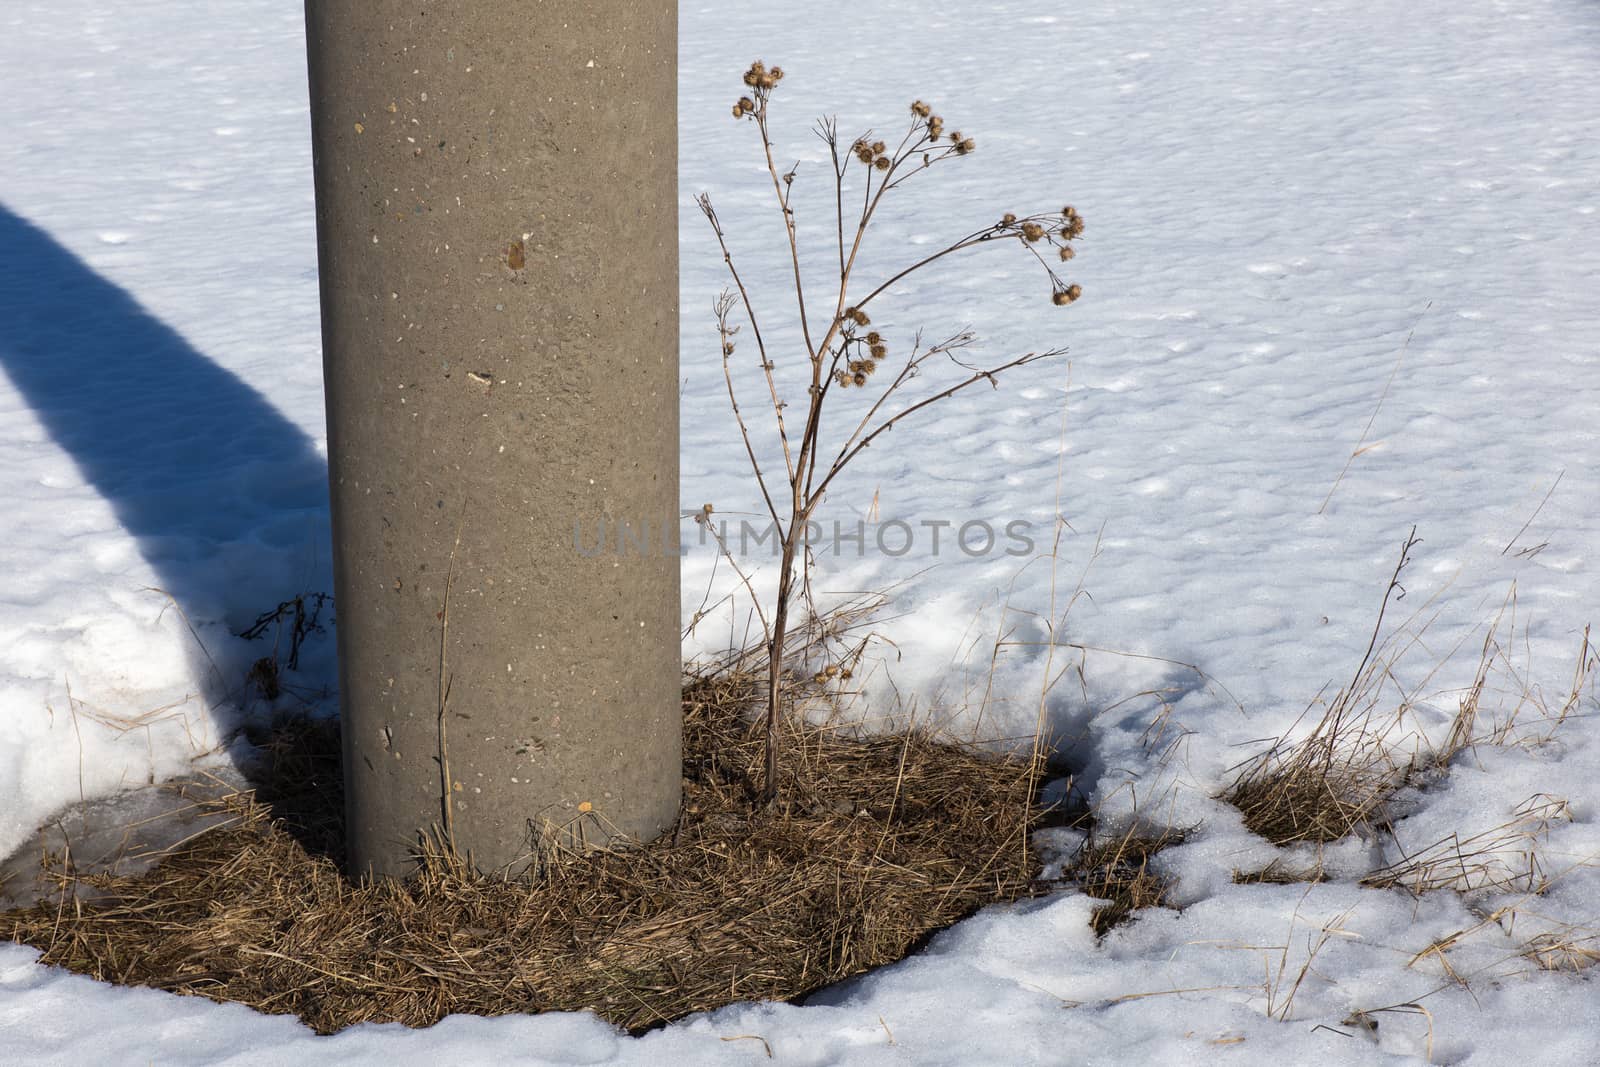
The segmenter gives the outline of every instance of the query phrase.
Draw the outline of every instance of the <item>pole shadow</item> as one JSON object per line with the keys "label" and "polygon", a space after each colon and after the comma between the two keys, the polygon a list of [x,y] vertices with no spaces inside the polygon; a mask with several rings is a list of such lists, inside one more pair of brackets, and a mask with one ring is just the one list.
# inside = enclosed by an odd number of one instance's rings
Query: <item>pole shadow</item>
{"label": "pole shadow", "polygon": [[[0,204],[0,367],[89,483],[110,505],[172,598],[201,634],[216,635],[219,622],[236,634],[258,614],[299,593],[331,589],[327,463],[310,438],[251,386],[198,351],[187,340],[37,227]],[[245,678],[237,665],[271,652],[270,647],[209,635],[210,651],[192,650],[193,671],[209,707],[237,697]]]}

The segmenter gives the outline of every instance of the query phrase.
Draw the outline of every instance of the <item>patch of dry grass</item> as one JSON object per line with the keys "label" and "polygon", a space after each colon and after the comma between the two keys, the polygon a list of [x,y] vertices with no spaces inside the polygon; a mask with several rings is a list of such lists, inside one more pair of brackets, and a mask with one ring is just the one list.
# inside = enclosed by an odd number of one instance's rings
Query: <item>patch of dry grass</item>
{"label": "patch of dry grass", "polygon": [[1298,867],[1283,857],[1276,857],[1263,867],[1253,870],[1235,869],[1231,881],[1236,884],[1269,884],[1280,885],[1321,883],[1329,877],[1320,862]]}
{"label": "patch of dry grass", "polygon": [[1561,972],[1580,972],[1600,962],[1600,932],[1594,928],[1572,924],[1563,924],[1535,935],[1524,942],[1522,955],[1543,970]]}
{"label": "patch of dry grass", "polygon": [[112,982],[148,986],[295,1015],[323,1034],[371,1020],[425,1026],[458,1011],[482,1015],[588,1009],[632,1031],[739,1000],[791,998],[906,955],[922,938],[985,905],[1026,894],[1037,872],[1026,842],[1038,774],[1035,762],[1008,761],[914,733],[857,738],[836,729],[790,722],[781,800],[771,807],[752,803],[762,781],[763,736],[749,716],[763,702],[760,672],[722,671],[690,679],[685,689],[685,804],[677,825],[663,840],[630,849],[556,855],[532,882],[483,878],[437,851],[424,850],[420,871],[405,883],[351,884],[337,865],[342,828],[337,735],[328,724],[286,721],[264,737],[266,786],[213,801],[237,818],[183,844],[145,875],[62,873],[57,900],[0,916],[0,935],[40,948],[43,962]]}
{"label": "patch of dry grass", "polygon": [[1487,631],[1472,684],[1456,694],[1456,708],[1441,740],[1430,742],[1412,718],[1420,690],[1444,664],[1437,664],[1420,685],[1402,687],[1396,665],[1427,633],[1426,621],[1412,633],[1409,624],[1380,642],[1385,612],[1404,592],[1399,580],[1418,541],[1412,530],[1388,585],[1368,647],[1349,682],[1327,702],[1321,715],[1302,736],[1273,739],[1266,750],[1243,764],[1221,797],[1239,809],[1247,828],[1275,844],[1328,843],[1387,821],[1389,800],[1402,788],[1436,783],[1460,755],[1481,745],[1541,744],[1572,714],[1598,662],[1586,628],[1571,682],[1554,702],[1526,678],[1512,656],[1517,637],[1515,585]]}
{"label": "patch of dry grass", "polygon": [[1113,929],[1131,920],[1138,910],[1168,906],[1169,880],[1151,864],[1154,857],[1164,849],[1182,842],[1187,835],[1182,830],[1144,826],[1135,820],[1117,835],[1101,836],[1093,828],[1064,873],[1064,877],[1090,896],[1107,901],[1093,910],[1089,924],[1098,937],[1103,937]]}
{"label": "patch of dry grass", "polygon": [[1377,888],[1403,888],[1415,894],[1449,889],[1461,893],[1484,890],[1541,894],[1550,883],[1537,848],[1554,823],[1573,819],[1570,807],[1565,799],[1539,794],[1520,803],[1510,819],[1490,829],[1465,837],[1454,833],[1361,879],[1361,885]]}

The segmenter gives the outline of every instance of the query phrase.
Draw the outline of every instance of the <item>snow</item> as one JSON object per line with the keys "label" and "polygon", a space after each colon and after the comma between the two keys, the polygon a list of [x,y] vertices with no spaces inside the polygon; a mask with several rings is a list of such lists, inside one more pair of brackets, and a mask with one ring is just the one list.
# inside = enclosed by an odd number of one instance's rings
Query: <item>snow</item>
{"label": "snow", "polygon": [[[1326,852],[1332,882],[1239,887],[1229,877],[1276,854],[1215,797],[1253,741],[1285,731],[1326,684],[1342,685],[1363,653],[1402,540],[1414,523],[1422,537],[1387,625],[1422,634],[1397,671],[1427,697],[1418,719],[1437,740],[1514,581],[1517,665],[1557,704],[1600,593],[1595,412],[1600,411],[1600,241],[1600,13],[1580,0],[1382,2],[1354,7],[1254,0],[1174,5],[817,1],[805,8],[682,6],[683,504],[754,519],[759,507],[723,394],[709,305],[725,281],[693,193],[711,191],[753,291],[780,300],[782,236],[749,129],[727,116],[743,68],[757,54],[789,72],[774,102],[784,160],[797,159],[801,237],[817,242],[828,207],[811,120],[835,112],[844,131],[898,129],[911,98],[927,98],[979,151],[910,183],[876,227],[868,274],[1013,211],[1078,207],[1089,227],[1067,274],[1085,296],[1062,310],[1031,262],[1007,247],[914,275],[873,316],[894,343],[972,326],[991,359],[1065,343],[1071,354],[907,424],[845,474],[823,521],[885,520],[1030,521],[1043,556],[1057,508],[1072,525],[1053,558],[846,552],[823,560],[824,590],[897,589],[883,633],[896,642],[868,683],[875,714],[895,691],[986,737],[1032,732],[1044,673],[1074,668],[1044,700],[1047,723],[1092,799],[1199,830],[1161,858],[1183,910],[1150,912],[1096,944],[1081,893],[984,911],[899,964],[794,1005],[738,1005],[631,1040],[588,1016],[448,1020],[425,1032],[370,1025],[320,1039],[293,1020],[148,990],[117,989],[36,965],[34,949],[0,944],[0,1060],[280,1064],[509,1059],[531,1063],[765,1062],[847,1064],[1301,1062],[1592,1063],[1600,1032],[1588,977],[1538,971],[1518,950],[1538,930],[1600,923],[1592,690],[1548,743],[1478,749],[1436,786],[1404,798],[1396,836],[1407,852],[1499,827],[1536,794],[1568,802],[1537,846],[1551,891],[1522,905],[1512,931],[1482,918],[1519,894],[1377,891],[1355,883],[1395,846],[1349,841]],[[0,13],[0,66],[14,72],[0,126],[0,500],[0,856],[66,804],[173,775],[219,745],[238,715],[235,679],[261,649],[227,636],[290,595],[330,588],[314,238],[301,6],[288,0],[134,4],[17,0]],[[1177,746],[1162,767],[1144,742],[1160,691]],[[711,554],[684,560],[685,618],[713,579]],[[312,644],[300,681],[312,690],[332,680],[330,640]],[[694,647],[713,647],[744,621],[737,608],[697,628]],[[1080,586],[1059,635],[1102,652],[1038,647]],[[1455,931],[1471,931],[1444,958],[1416,955]],[[997,633],[1008,634],[978,723]]]}

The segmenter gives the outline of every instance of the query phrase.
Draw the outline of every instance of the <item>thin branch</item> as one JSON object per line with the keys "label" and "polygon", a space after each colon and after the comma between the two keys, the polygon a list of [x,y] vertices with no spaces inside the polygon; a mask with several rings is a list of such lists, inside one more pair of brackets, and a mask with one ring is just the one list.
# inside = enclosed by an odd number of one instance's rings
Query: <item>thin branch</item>
{"label": "thin branch", "polygon": [[820,495],[836,475],[863,449],[869,446],[877,437],[886,432],[903,419],[935,402],[948,398],[981,381],[989,381],[992,386],[996,376],[1014,368],[1065,354],[1065,347],[1027,354],[990,370],[977,372],[965,380],[928,397],[896,414],[863,438],[834,464],[821,484],[817,487],[816,494]]}
{"label": "thin branch", "polygon": [[1501,555],[1507,555],[1516,542],[1535,520],[1546,504],[1564,476],[1565,467],[1558,474],[1552,485],[1546,493],[1538,506],[1523,525],[1503,549]]}
{"label": "thin branch", "polygon": [[[714,305],[722,348],[722,360],[725,382],[731,406],[745,446],[756,481],[775,525],[781,529],[781,521],[770,493],[759,461],[754,451],[747,425],[744,419],[737,399],[731,371],[730,358],[733,344],[731,339],[737,328],[730,328],[727,322],[727,314],[733,304],[731,295],[724,291]],[[781,410],[777,410],[781,434],[782,429]]]}
{"label": "thin branch", "polygon": [[784,405],[778,396],[773,372],[774,364],[766,349],[759,325],[747,290],[742,279],[734,265],[719,221],[708,194],[701,194],[697,201],[712,227],[722,250],[725,263],[737,287],[755,338],[763,370],[767,380],[790,480],[794,479],[795,469],[782,412]]}
{"label": "thin branch", "polygon": [[784,218],[790,251],[796,300],[799,314],[802,333],[808,352],[815,360],[817,352],[811,341],[798,251],[797,234],[793,210],[789,207],[788,199],[774,161],[767,123],[768,97],[762,94],[755,118],[756,124],[760,132],[768,171]]}

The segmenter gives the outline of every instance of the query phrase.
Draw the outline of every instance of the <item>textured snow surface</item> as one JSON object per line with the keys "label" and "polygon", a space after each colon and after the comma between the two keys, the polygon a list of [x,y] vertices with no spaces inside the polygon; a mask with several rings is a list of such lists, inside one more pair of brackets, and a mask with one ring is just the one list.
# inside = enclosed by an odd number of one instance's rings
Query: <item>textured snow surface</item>
{"label": "textured snow surface", "polygon": [[[974,916],[902,963],[795,1005],[739,1005],[632,1040],[588,1016],[449,1020],[423,1033],[374,1025],[319,1039],[294,1021],[147,990],[116,989],[36,965],[34,949],[0,944],[0,1061],[305,1064],[310,1062],[759,1063],[825,1063],[1593,1063],[1600,1036],[1591,978],[1537,970],[1520,949],[1540,929],[1600,924],[1594,692],[1547,745],[1481,750],[1403,805],[1395,836],[1407,853],[1504,823],[1534,795],[1568,801],[1537,853],[1555,884],[1508,928],[1481,919],[1515,896],[1361,890],[1353,877],[1399,855],[1394,841],[1344,842],[1327,853],[1336,880],[1315,886],[1234,886],[1229,877],[1276,854],[1213,797],[1254,740],[1282,733],[1327,684],[1342,685],[1365,649],[1389,572],[1413,523],[1421,538],[1388,625],[1426,629],[1396,673],[1423,693],[1418,726],[1439,732],[1514,581],[1517,664],[1558,703],[1599,598],[1600,408],[1600,9],[1581,0],[1300,3],[818,3],[681,8],[683,504],[756,519],[759,504],[726,402],[709,308],[725,278],[692,194],[710,191],[756,298],[781,313],[784,237],[750,129],[727,116],[741,71],[758,54],[789,73],[773,105],[782,164],[800,160],[795,207],[821,283],[832,198],[812,120],[899,133],[910,99],[924,97],[979,148],[901,189],[864,251],[863,278],[879,277],[1002,214],[1076,206],[1088,230],[1065,274],[1085,296],[1058,309],[1036,264],[1008,245],[913,275],[874,306],[874,323],[902,353],[914,331],[976,330],[988,360],[1064,344],[1071,354],[954,401],[869,450],[830,496],[824,521],[989,522],[1030,521],[1042,558],[1057,509],[1071,525],[1053,560],[926,552],[824,555],[818,585],[835,593],[897,587],[883,633],[897,645],[867,681],[873,714],[896,692],[994,739],[1033,731],[1044,673],[1073,668],[1044,701],[1046,718],[1091,798],[1197,831],[1161,860],[1184,910],[1151,912],[1097,944],[1085,923],[1094,902],[1073,892]],[[261,650],[227,635],[288,596],[330,588],[314,235],[301,6],[292,0],[13,3],[0,12],[0,68],[10,72],[0,143],[0,855],[67,803],[174,774],[220,743],[237,714],[228,685]],[[725,577],[703,551],[684,560],[685,619]],[[1060,637],[1101,651],[1041,649],[1053,587],[1057,615],[1081,585]],[[714,647],[745,623],[737,604],[700,624],[694,647]],[[331,639],[312,645],[300,682],[313,689],[332,681]],[[1427,1010],[1380,1013],[1373,1032],[1343,1023],[1352,1013],[1408,1003]],[[1167,764],[1159,770],[1145,729],[1165,710]],[[1475,927],[1446,957],[1415,958],[1437,938]],[[1009,634],[978,722],[996,632]],[[1325,941],[1285,1012],[1284,999],[1318,939]]]}

